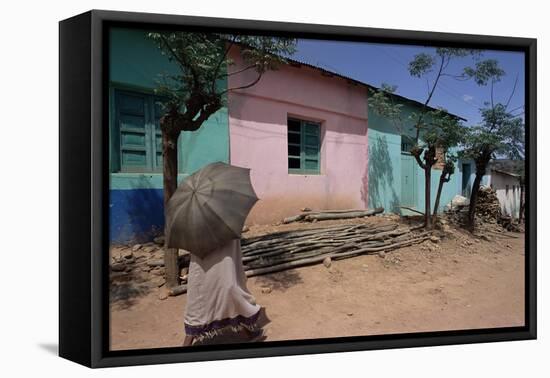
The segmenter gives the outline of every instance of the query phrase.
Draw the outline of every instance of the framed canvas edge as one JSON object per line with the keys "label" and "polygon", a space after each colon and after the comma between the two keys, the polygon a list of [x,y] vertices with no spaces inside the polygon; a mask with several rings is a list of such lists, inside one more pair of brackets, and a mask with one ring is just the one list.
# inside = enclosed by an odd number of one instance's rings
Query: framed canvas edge
{"label": "framed canvas edge", "polygon": [[[414,347],[536,339],[536,333],[536,39],[524,38],[379,29],[245,20],[93,10],[89,13],[91,18],[91,130],[90,134],[91,150],[91,196],[90,200],[91,222],[91,240],[89,266],[91,273],[91,325],[91,354],[89,367],[101,367],[259,357]],[[288,342],[273,342],[262,345],[236,348],[229,345],[223,350],[202,350],[194,351],[175,348],[147,349],[130,352],[126,355],[106,350],[108,343],[105,331],[109,324],[105,298],[107,294],[106,268],[108,260],[103,252],[108,238],[105,223],[108,213],[108,180],[104,150],[108,134],[101,131],[105,120],[104,110],[106,94],[104,84],[107,66],[103,52],[105,41],[104,25],[111,22],[224,28],[257,31],[304,32],[309,35],[347,38],[351,37],[372,38],[389,43],[398,41],[410,43],[434,43],[479,45],[520,50],[526,53],[526,75],[528,90],[525,95],[528,105],[526,109],[528,152],[526,163],[528,175],[528,228],[526,240],[526,326],[517,328],[432,332],[424,334],[386,335],[379,337],[322,339],[306,340],[298,345]]]}

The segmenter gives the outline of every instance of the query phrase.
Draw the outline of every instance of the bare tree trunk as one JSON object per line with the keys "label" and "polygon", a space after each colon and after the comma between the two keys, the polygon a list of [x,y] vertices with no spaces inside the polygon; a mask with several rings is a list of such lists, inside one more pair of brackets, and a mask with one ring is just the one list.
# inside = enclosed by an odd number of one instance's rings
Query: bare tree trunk
{"label": "bare tree trunk", "polygon": [[[163,176],[164,198],[164,208],[166,213],[168,201],[177,189],[178,160],[177,159],[177,145],[178,133],[167,133],[163,131],[162,133],[163,145]],[[165,243],[164,254],[165,277],[167,287],[171,288],[179,285],[179,274],[178,253],[178,249],[172,248],[167,248]],[[167,234],[165,228],[165,235]]]}
{"label": "bare tree trunk", "polygon": [[476,169],[476,173],[471,192],[467,223],[469,228],[471,232],[475,232],[475,215],[479,189],[480,187],[482,178],[485,173],[490,160],[490,153],[485,152],[475,161]]}
{"label": "bare tree trunk", "polygon": [[424,170],[425,172],[425,226],[429,231],[433,227],[431,215],[431,165],[426,164],[426,166]]}
{"label": "bare tree trunk", "polygon": [[443,170],[439,180],[438,190],[437,191],[436,198],[433,211],[433,222],[435,222],[437,218],[438,208],[439,208],[440,200],[441,195],[444,184],[445,183],[450,181],[450,175],[445,168]]}
{"label": "bare tree trunk", "polygon": [[425,149],[424,154],[424,162],[421,157],[423,150],[414,148],[416,149],[411,150],[411,154],[415,157],[415,159],[420,167],[424,170],[425,184],[425,202],[424,223],[424,227],[428,229],[432,229],[431,206],[431,169],[435,162],[435,147],[430,146],[429,148]]}
{"label": "bare tree trunk", "polygon": [[525,185],[524,183],[520,183],[520,203],[519,216],[518,223],[523,223],[525,220]]}
{"label": "bare tree trunk", "polygon": [[476,169],[476,173],[472,188],[470,199],[469,209],[468,214],[468,227],[472,233],[475,229],[475,211],[478,195],[478,193],[483,175],[484,174]]}

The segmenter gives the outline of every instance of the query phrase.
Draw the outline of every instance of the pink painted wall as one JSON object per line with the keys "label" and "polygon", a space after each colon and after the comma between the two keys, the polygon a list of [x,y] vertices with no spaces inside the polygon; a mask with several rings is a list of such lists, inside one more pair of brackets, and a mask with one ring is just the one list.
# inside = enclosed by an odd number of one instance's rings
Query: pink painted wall
{"label": "pink painted wall", "polygon": [[[276,70],[267,72],[255,86],[242,90],[230,91],[228,97],[230,140],[230,164],[250,168],[252,181],[260,200],[255,206],[247,220],[247,224],[263,224],[276,222],[287,216],[299,213],[301,208],[324,209],[367,208],[368,141],[367,136],[367,89],[353,84],[342,78],[324,76],[317,70],[305,66],[297,67],[285,65]],[[321,175],[300,175],[288,173],[287,131],[287,120],[288,116],[321,122]],[[246,74],[230,75],[228,84],[231,89],[251,82],[258,74],[247,70]],[[232,50],[232,56],[237,64],[228,68],[229,73],[242,67],[237,50]]]}

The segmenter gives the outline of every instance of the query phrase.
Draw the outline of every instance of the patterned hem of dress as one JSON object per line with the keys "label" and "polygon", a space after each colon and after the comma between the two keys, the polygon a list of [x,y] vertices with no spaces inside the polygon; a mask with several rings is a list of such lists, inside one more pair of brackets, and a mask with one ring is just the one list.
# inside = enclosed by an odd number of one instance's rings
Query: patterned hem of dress
{"label": "patterned hem of dress", "polygon": [[234,332],[238,332],[244,329],[246,329],[251,332],[255,332],[259,329],[256,323],[259,317],[261,310],[260,310],[253,315],[249,317],[239,315],[233,318],[228,318],[213,321],[205,325],[193,326],[184,323],[186,335],[194,337],[198,342],[205,339],[210,339],[218,335],[220,335],[223,330],[228,329],[232,330]]}

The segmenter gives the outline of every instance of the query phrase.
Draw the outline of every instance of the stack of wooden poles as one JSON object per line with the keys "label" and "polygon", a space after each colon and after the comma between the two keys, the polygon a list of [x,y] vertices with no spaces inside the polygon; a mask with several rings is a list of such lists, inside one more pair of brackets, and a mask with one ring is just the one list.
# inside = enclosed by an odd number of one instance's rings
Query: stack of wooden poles
{"label": "stack of wooden poles", "polygon": [[[327,257],[333,260],[343,259],[366,254],[373,254],[387,251],[420,243],[430,238],[430,233],[420,231],[419,227],[414,228],[402,226],[393,222],[367,224],[366,223],[328,226],[302,230],[284,231],[250,238],[242,239],[241,246],[243,257],[243,265],[247,277],[273,273],[304,266],[323,262]],[[186,284],[171,289],[170,295],[177,295],[186,292]]]}
{"label": "stack of wooden poles", "polygon": [[419,243],[429,238],[430,234],[426,232],[417,233],[414,229],[407,227],[401,227],[397,224],[388,222],[383,224],[368,224],[342,225],[303,230],[281,232],[242,240],[243,263],[248,277],[280,271],[321,262],[328,257],[334,260],[347,258],[365,254],[371,254]]}

